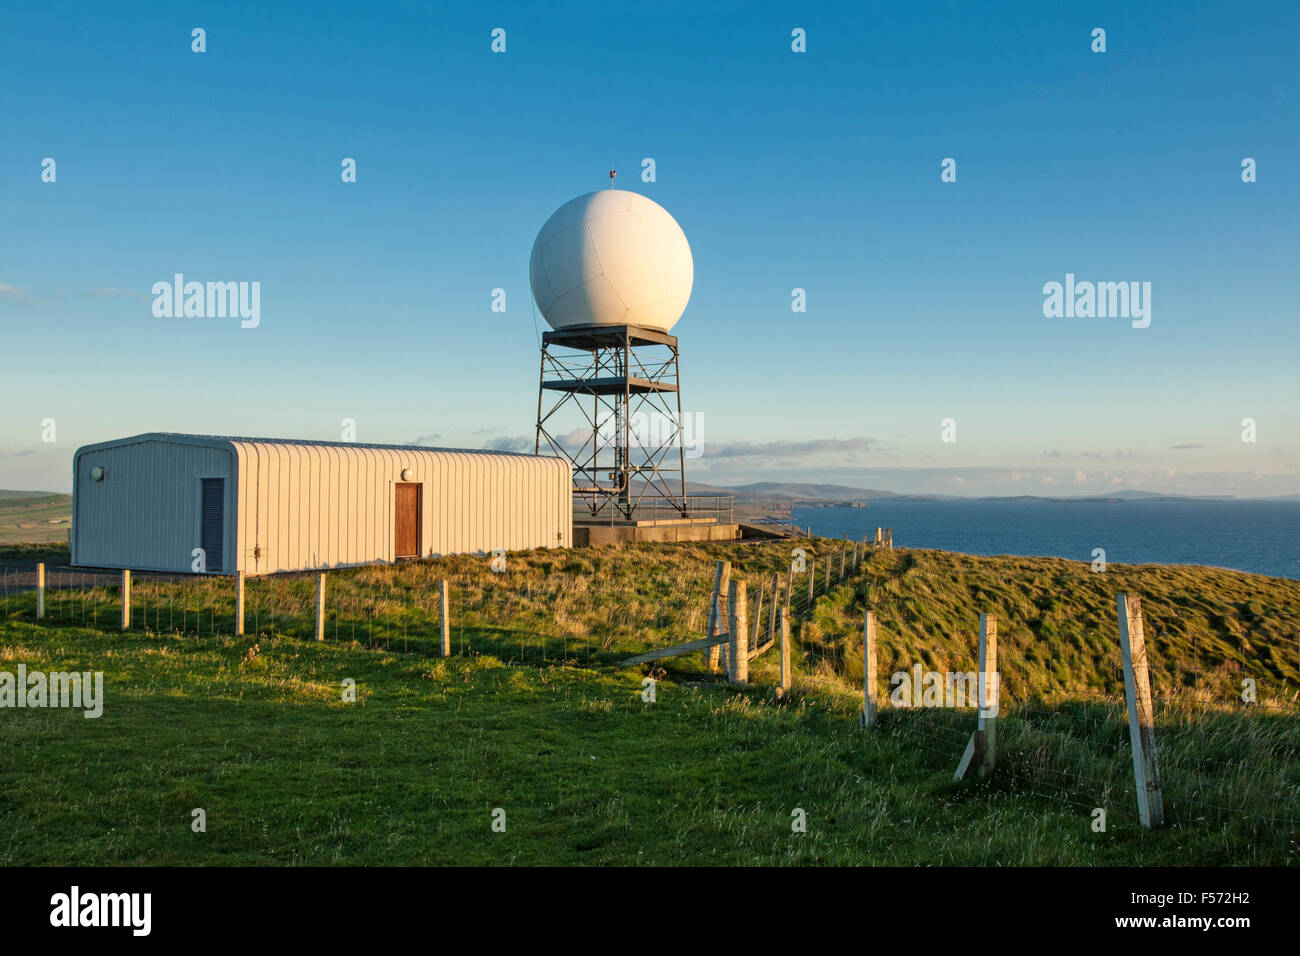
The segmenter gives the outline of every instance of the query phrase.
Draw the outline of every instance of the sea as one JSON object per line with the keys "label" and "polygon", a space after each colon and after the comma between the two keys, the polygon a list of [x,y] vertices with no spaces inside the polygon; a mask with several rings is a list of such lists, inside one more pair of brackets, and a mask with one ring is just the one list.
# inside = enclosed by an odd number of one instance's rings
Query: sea
{"label": "sea", "polygon": [[952,501],[873,499],[867,508],[793,508],[791,522],[820,536],[874,537],[875,527],[892,527],[894,546],[937,549],[980,555],[1050,556],[1092,562],[1094,548],[1104,548],[1106,563],[1135,564],[1147,563],[1204,565],[1300,580],[1300,502],[1278,501],[1155,499],[1131,501],[1076,502],[1029,499]]}

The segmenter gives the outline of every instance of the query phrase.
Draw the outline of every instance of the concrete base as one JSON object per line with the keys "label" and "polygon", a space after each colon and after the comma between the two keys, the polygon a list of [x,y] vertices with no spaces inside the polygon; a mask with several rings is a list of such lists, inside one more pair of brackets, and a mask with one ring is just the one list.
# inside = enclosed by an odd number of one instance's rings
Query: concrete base
{"label": "concrete base", "polygon": [[740,539],[739,525],[735,524],[720,524],[712,519],[661,521],[657,523],[623,521],[614,523],[574,519],[572,542],[574,547],[598,546],[631,542],[730,541]]}

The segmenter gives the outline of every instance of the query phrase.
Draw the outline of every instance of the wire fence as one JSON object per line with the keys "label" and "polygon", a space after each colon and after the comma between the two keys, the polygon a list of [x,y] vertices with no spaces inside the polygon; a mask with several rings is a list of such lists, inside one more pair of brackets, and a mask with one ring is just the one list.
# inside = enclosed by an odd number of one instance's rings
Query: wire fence
{"label": "wire fence", "polygon": [[[542,567],[524,563],[500,573],[480,557],[349,569],[327,574],[324,618],[317,622],[318,573],[283,574],[245,581],[243,637],[250,643],[286,638],[345,642],[389,652],[438,656],[442,651],[440,589],[445,580],[449,596],[449,643],[452,656],[491,655],[516,664],[610,665],[632,655],[706,637],[714,576],[702,574],[699,563],[653,576],[595,573],[562,558]],[[1300,687],[1272,680],[1266,700],[1230,695],[1229,688],[1274,676],[1239,663],[1210,670],[1188,661],[1152,662],[1159,766],[1168,821],[1181,824],[1233,820],[1275,838],[1300,832]],[[1108,677],[1099,688],[1036,694],[1012,681],[1000,684],[996,778],[1001,785],[1090,813],[1096,808],[1134,807],[1137,802],[1118,640],[1097,665]],[[748,651],[766,650],[778,637],[777,611],[792,624],[797,682],[804,687],[862,685],[862,634],[835,632],[827,613],[870,605],[864,566],[892,549],[892,535],[878,543],[820,538],[792,539],[736,560],[731,579],[746,582]],[[130,631],[181,637],[233,637],[238,628],[234,577],[135,573],[130,584]],[[121,573],[54,567],[45,572],[43,624],[121,631]],[[883,732],[905,738],[941,765],[957,765],[974,727],[973,711],[942,707],[890,708],[888,691],[882,698]],[[30,567],[0,567],[0,613],[5,619],[37,620],[37,571]],[[958,649],[969,668],[978,657],[974,638]],[[706,655],[691,654],[672,665],[703,668]],[[716,615],[726,630],[727,592],[722,590]],[[912,647],[910,657],[936,664],[925,648]]]}

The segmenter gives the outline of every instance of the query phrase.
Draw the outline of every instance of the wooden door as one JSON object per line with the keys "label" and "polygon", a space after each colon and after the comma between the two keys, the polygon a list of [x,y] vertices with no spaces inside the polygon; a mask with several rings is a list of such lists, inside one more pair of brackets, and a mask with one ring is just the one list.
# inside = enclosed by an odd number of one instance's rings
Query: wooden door
{"label": "wooden door", "polygon": [[396,492],[394,541],[395,541],[395,558],[418,558],[420,554],[421,483],[396,483]]}

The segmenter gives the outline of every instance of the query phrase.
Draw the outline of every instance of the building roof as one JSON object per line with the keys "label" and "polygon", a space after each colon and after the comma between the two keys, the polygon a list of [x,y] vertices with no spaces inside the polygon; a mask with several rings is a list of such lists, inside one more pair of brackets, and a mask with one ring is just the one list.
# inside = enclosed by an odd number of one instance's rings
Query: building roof
{"label": "building roof", "polygon": [[508,456],[518,458],[553,458],[557,456],[540,455],[491,449],[464,449],[417,445],[381,444],[303,439],[261,438],[255,437],[208,435],[183,433],[153,432],[86,445],[78,449],[78,453],[104,448],[148,441],[170,442],[184,444],[230,446],[241,444],[254,444],[307,447],[325,447],[360,450],[381,450],[413,452]]}

